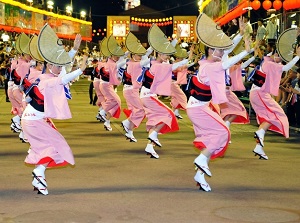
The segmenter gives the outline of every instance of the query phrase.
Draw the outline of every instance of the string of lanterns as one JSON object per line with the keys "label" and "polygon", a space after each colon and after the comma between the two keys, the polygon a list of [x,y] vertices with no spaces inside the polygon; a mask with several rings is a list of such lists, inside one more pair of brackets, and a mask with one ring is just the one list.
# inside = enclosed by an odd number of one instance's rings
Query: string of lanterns
{"label": "string of lanterns", "polygon": [[158,26],[165,26],[173,24],[172,17],[162,18],[151,19],[149,18],[143,18],[131,17],[131,23],[140,26],[149,26],[149,27],[154,23]]}
{"label": "string of lanterns", "polygon": [[288,10],[295,9],[300,7],[300,0],[285,0],[282,2],[281,0],[277,0],[273,1],[273,3],[269,0],[264,0],[262,4],[261,3],[259,0],[255,0],[251,2],[251,6],[254,10],[258,10],[261,6],[262,5],[265,10],[268,10],[272,8],[272,5],[275,10],[280,10],[282,6],[285,10]]}

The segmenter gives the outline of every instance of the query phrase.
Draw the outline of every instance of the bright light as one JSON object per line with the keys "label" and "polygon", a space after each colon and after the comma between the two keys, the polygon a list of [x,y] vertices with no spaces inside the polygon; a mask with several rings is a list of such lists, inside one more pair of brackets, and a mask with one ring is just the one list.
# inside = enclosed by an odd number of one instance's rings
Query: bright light
{"label": "bright light", "polygon": [[27,0],[27,2],[32,3],[33,3],[33,0]]}
{"label": "bright light", "polygon": [[49,5],[53,6],[54,4],[54,2],[50,0],[48,1],[47,2],[48,7]]}
{"label": "bright light", "polygon": [[82,18],[86,17],[86,12],[85,11],[81,11],[80,14],[80,15]]}
{"label": "bright light", "polygon": [[66,5],[66,13],[68,14],[72,14],[73,8],[72,7],[68,5],[67,7]]}

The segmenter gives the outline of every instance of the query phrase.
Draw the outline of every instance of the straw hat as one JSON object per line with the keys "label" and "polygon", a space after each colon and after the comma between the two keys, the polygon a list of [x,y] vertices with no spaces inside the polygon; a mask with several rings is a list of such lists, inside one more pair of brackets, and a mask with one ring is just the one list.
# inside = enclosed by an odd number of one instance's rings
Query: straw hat
{"label": "straw hat", "polygon": [[159,53],[166,54],[174,54],[176,51],[176,49],[172,46],[170,42],[160,28],[155,24],[153,24],[150,28],[148,34],[148,41],[150,45],[153,49]]}
{"label": "straw hat", "polygon": [[271,19],[275,17],[278,17],[274,14],[270,14],[272,15],[268,18]]}
{"label": "straw hat", "polygon": [[299,68],[298,67],[294,65],[291,69],[293,72],[298,73],[299,73],[298,70]]}
{"label": "straw hat", "polygon": [[126,37],[125,41],[125,45],[128,51],[129,51],[133,54],[144,55],[146,53],[146,49],[145,49],[137,38],[133,33],[129,32]]}
{"label": "straw hat", "polygon": [[108,38],[104,37],[100,44],[101,53],[106,57],[110,57],[111,55],[107,48],[107,44]]}
{"label": "straw hat", "polygon": [[56,34],[52,28],[47,24],[45,24],[43,28],[41,30],[38,37],[38,50],[43,59],[49,63],[60,66],[66,65],[70,63],[71,63],[71,59],[67,52],[65,50],[62,40],[58,38]]}
{"label": "straw hat", "polygon": [[17,52],[21,54],[22,53],[19,46],[20,38],[19,39],[20,35],[18,35],[16,39],[15,46],[15,47],[17,51]]}
{"label": "straw hat", "polygon": [[176,51],[177,52],[173,55],[177,58],[187,58],[188,56],[187,50],[183,48],[179,47],[181,46],[177,44],[175,47]]}
{"label": "straw hat", "polygon": [[121,47],[117,42],[113,35],[111,35],[108,37],[107,44],[107,48],[109,52],[111,55],[120,57],[124,55],[125,53]]}
{"label": "straw hat", "polygon": [[245,45],[244,41],[239,41],[239,42],[233,50],[234,51],[232,51],[234,55],[236,55],[240,53],[245,50]]}
{"label": "straw hat", "polygon": [[35,60],[41,62],[45,61],[44,60],[41,56],[38,50],[37,43],[38,45],[38,36],[35,35],[34,34],[30,40],[29,45],[29,49],[31,57]]}
{"label": "straw hat", "polygon": [[20,52],[26,54],[30,55],[29,48],[29,43],[30,39],[25,33],[21,33],[18,38],[19,40],[19,46]]}
{"label": "straw hat", "polygon": [[288,62],[292,60],[294,55],[295,50],[297,47],[297,28],[289,28],[282,32],[278,38],[276,45],[277,51],[280,57],[286,62]]}
{"label": "straw hat", "polygon": [[233,41],[229,38],[215,22],[205,14],[201,13],[198,17],[196,21],[196,32],[199,40],[205,45],[211,48],[222,49],[226,49],[232,46],[233,45]]}

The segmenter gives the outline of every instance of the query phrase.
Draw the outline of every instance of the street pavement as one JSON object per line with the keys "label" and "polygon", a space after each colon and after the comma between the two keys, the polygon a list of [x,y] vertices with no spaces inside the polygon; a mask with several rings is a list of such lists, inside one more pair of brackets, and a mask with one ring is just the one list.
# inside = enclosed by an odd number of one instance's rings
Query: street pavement
{"label": "street pavement", "polygon": [[[69,102],[73,118],[68,120],[53,120],[59,131],[66,139],[73,151],[76,163],[74,167],[59,168],[46,171],[49,196],[38,195],[31,186],[33,166],[25,166],[24,161],[29,145],[20,141],[17,134],[10,131],[10,103],[5,102],[4,89],[0,99],[0,222],[11,223],[19,222],[68,223],[128,222],[132,223],[174,223],[189,222],[222,223],[293,223],[300,222],[300,134],[291,129],[290,138],[286,139],[277,133],[267,132],[265,139],[265,151],[270,160],[260,160],[252,151],[255,145],[253,133],[257,128],[255,118],[251,116],[251,125],[231,125],[232,141],[224,157],[210,161],[211,177],[205,177],[212,188],[212,192],[203,192],[197,187],[193,178],[195,174],[193,162],[200,152],[193,148],[194,132],[185,112],[181,112],[183,119],[179,121],[180,131],[159,136],[162,147],[156,149],[160,159],[151,159],[144,152],[147,141],[145,122],[133,133],[139,142],[133,143],[125,139],[121,124],[125,117],[123,113],[120,119],[111,121],[113,131],[109,132],[104,129],[103,124],[96,120],[97,107],[89,104],[88,90],[89,82],[85,79],[81,79],[71,86],[73,98]],[[122,108],[126,107],[122,95],[122,86],[117,90],[122,100]]]}

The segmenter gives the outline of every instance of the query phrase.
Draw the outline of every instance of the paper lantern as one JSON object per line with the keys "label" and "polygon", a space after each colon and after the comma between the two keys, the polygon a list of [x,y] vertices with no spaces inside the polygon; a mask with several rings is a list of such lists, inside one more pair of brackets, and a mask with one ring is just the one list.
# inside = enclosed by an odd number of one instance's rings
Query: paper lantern
{"label": "paper lantern", "polygon": [[272,2],[269,0],[265,0],[263,3],[263,7],[265,10],[269,10],[272,6]]}
{"label": "paper lantern", "polygon": [[260,8],[261,4],[259,0],[253,0],[255,1],[251,2],[251,6],[254,10],[258,10]]}
{"label": "paper lantern", "polygon": [[289,0],[285,0],[283,3],[283,7],[285,10],[289,10],[290,8],[290,1]]}
{"label": "paper lantern", "polygon": [[275,0],[273,3],[273,7],[276,11],[277,10],[281,9],[282,5],[282,2],[279,0]]}

